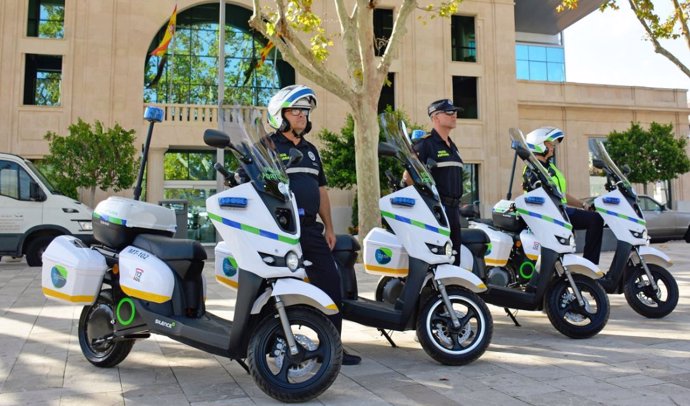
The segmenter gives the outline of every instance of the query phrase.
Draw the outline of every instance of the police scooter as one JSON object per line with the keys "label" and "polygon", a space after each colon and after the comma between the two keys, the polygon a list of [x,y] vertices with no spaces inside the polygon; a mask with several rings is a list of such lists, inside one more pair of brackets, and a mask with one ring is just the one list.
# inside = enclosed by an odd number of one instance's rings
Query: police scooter
{"label": "police scooter", "polygon": [[[510,133],[516,153],[539,177],[540,187],[518,197],[513,201],[503,200],[494,207],[494,223],[490,225],[480,222],[473,222],[470,230],[463,230],[463,248],[461,252],[461,266],[471,269],[489,285],[489,290],[479,295],[487,302],[505,308],[515,324],[520,326],[513,314],[506,309],[545,310],[553,326],[561,333],[572,338],[587,338],[595,335],[602,330],[608,321],[610,306],[606,293],[597,282],[603,275],[596,265],[581,257],[572,254],[575,249],[572,228],[561,200],[562,195],[546,170],[529,150],[520,130],[511,128]],[[505,266],[517,241],[524,254],[535,258],[537,249],[539,253],[536,270],[524,270],[524,275],[529,277],[529,283],[521,285],[514,270]],[[486,249],[481,249],[486,243],[491,243],[492,262],[488,267],[485,262]]]}
{"label": "police scooter", "polygon": [[94,236],[101,245],[89,248],[70,236],[57,237],[43,254],[43,292],[48,297],[85,305],[80,316],[77,332],[82,353],[96,367],[115,367],[127,357],[136,339],[148,338],[151,333],[160,334],[203,351],[235,360],[249,372],[258,386],[268,395],[280,401],[299,402],[315,398],[334,383],[341,366],[342,348],[338,332],[325,315],[337,312],[337,307],[323,291],[303,281],[305,273],[299,242],[300,229],[294,195],[290,193],[282,163],[264,142],[258,114],[234,112],[225,128],[230,134],[208,129],[204,135],[205,144],[217,148],[229,148],[239,160],[250,180],[207,198],[206,203],[209,217],[224,240],[236,249],[233,263],[239,285],[233,321],[225,320],[207,311],[205,304],[205,280],[202,275],[206,254],[199,242],[172,238],[176,228],[174,211],[138,200],[153,124],[162,120],[162,110],[148,108],[145,117],[151,122],[133,200],[114,196],[100,203],[94,211]]}
{"label": "police scooter", "polygon": [[493,326],[491,314],[486,305],[476,294],[486,289],[483,282],[469,271],[452,265],[453,256],[448,223],[432,178],[411,148],[404,123],[398,123],[393,115],[385,113],[380,116],[380,124],[387,141],[379,145],[379,154],[396,158],[403,164],[414,181],[414,185],[400,189],[380,199],[379,206],[382,216],[391,231],[381,228],[373,228],[364,239],[364,268],[367,273],[396,278],[400,283],[389,301],[375,301],[359,296],[354,266],[360,246],[353,236],[338,236],[333,253],[339,265],[343,290],[343,302],[342,311],[344,319],[376,328],[395,346],[387,330],[403,331],[415,329],[420,343],[427,354],[440,363],[448,365],[464,365],[480,357],[485,351],[491,341]]}
{"label": "police scooter", "polygon": [[671,313],[676,307],[679,297],[678,285],[673,276],[666,268],[672,265],[670,258],[658,249],[648,246],[647,229],[643,214],[638,205],[637,195],[623,173],[612,160],[601,141],[595,143],[593,166],[604,171],[606,178],[605,189],[609,192],[594,199],[594,206],[618,240],[616,250],[609,271],[599,282],[608,293],[623,293],[628,303],[638,314],[650,318],[661,318]]}

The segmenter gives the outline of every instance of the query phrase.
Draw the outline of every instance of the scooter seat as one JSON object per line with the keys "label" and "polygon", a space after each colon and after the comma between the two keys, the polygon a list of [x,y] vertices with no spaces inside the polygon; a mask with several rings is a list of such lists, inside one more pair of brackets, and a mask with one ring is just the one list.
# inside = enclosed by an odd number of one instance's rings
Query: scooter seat
{"label": "scooter seat", "polygon": [[190,260],[191,261],[203,261],[207,259],[206,253],[203,247],[198,241],[185,239],[175,239],[165,236],[150,234],[141,234],[136,237],[133,243],[134,246],[147,251],[164,261]]}
{"label": "scooter seat", "polygon": [[490,242],[488,235],[484,231],[479,229],[463,228],[461,232],[461,243],[468,245],[481,244],[485,244]]}

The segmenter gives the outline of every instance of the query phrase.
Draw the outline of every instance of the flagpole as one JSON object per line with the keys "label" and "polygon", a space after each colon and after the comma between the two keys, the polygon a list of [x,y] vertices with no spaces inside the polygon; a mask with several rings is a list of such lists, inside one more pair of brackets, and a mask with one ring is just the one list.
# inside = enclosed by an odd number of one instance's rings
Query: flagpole
{"label": "flagpole", "polygon": [[174,72],[174,61],[175,39],[176,35],[173,35],[171,41],[169,48],[170,50],[170,63],[168,73],[167,99],[167,104],[171,104],[172,88],[172,84]]}
{"label": "flagpole", "polygon": [[[218,91],[217,104],[217,113],[218,129],[222,131],[223,129],[223,123],[225,120],[225,115],[223,110],[224,98],[224,79],[225,57],[225,22],[226,18],[225,11],[225,0],[219,0],[219,31],[218,35],[219,41],[218,55],[217,82]],[[224,150],[219,148],[217,150],[216,159],[218,163],[224,164]],[[216,190],[219,191],[223,190],[224,185],[222,176],[217,175]],[[219,238],[217,232],[217,241]]]}

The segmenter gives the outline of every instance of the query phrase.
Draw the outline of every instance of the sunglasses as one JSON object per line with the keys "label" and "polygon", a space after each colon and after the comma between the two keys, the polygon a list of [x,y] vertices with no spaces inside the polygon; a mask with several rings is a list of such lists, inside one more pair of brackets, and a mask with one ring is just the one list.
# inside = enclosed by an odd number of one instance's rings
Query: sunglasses
{"label": "sunglasses", "polygon": [[452,116],[457,114],[457,111],[455,110],[448,110],[446,111],[440,111],[436,112],[436,116],[437,115],[442,113],[448,116]]}
{"label": "sunglasses", "polygon": [[298,116],[302,114],[306,115],[308,116],[310,112],[310,109],[295,108],[291,108],[289,109],[285,109],[285,112],[291,115],[292,116]]}

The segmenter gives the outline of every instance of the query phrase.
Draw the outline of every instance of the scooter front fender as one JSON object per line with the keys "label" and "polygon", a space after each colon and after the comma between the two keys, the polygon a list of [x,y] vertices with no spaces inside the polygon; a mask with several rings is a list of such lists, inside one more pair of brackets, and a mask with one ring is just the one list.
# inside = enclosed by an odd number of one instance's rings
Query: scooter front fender
{"label": "scooter front fender", "polygon": [[469,270],[450,264],[441,264],[436,267],[435,274],[435,280],[441,280],[446,285],[459,285],[468,289],[473,292],[477,293],[486,291],[487,287],[483,281]]}
{"label": "scooter front fender", "polygon": [[639,254],[643,259],[647,263],[655,264],[667,268],[673,265],[670,257],[661,251],[655,248],[647,246],[640,246],[638,249]]}
{"label": "scooter front fender", "polygon": [[279,296],[286,307],[294,305],[305,304],[317,308],[327,315],[338,314],[338,308],[329,296],[318,287],[297,279],[287,278],[283,278],[277,280],[272,289],[266,291],[256,299],[251,311],[252,314],[258,314],[268,301],[269,297],[274,297]]}
{"label": "scooter front fender", "polygon": [[600,270],[598,266],[587,259],[573,254],[565,254],[562,259],[562,264],[566,269],[572,273],[580,274],[584,275],[593,279],[598,279],[604,276],[604,272]]}

